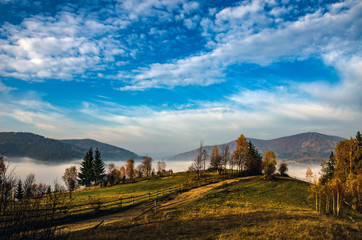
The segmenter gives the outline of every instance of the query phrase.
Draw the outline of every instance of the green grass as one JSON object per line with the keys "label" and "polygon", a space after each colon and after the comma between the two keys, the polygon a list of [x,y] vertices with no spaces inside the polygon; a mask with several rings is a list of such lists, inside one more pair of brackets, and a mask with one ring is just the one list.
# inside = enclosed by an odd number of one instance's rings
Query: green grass
{"label": "green grass", "polygon": [[88,189],[84,189],[79,191],[73,192],[72,197],[72,202],[76,202],[78,204],[83,202],[86,203],[94,199],[98,199],[103,202],[120,199],[118,198],[122,197],[124,198],[132,196],[137,196],[156,191],[179,185],[186,181],[189,176],[190,175],[183,173],[160,177],[159,177],[142,180],[134,183],[128,183],[120,184],[109,187],[92,187]]}
{"label": "green grass", "polygon": [[143,219],[133,222],[120,222],[101,227],[90,234],[86,231],[70,234],[69,239],[191,239],[360,239],[361,234],[361,222],[354,222],[341,218],[315,214],[312,207],[312,202],[308,198],[308,184],[294,179],[279,177],[270,181],[259,177],[254,179],[240,181],[240,182],[222,186],[209,192],[206,196],[192,203],[178,208],[147,215]]}

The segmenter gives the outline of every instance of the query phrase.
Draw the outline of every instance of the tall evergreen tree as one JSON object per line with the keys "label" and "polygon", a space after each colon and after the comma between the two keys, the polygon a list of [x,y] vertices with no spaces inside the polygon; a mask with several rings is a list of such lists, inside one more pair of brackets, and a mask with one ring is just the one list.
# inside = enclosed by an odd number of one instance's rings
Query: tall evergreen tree
{"label": "tall evergreen tree", "polygon": [[24,197],[24,192],[22,183],[21,178],[18,182],[16,189],[15,198],[19,200],[23,199]]}
{"label": "tall evergreen tree", "polygon": [[92,147],[91,147],[85,156],[82,163],[81,164],[80,171],[78,174],[78,181],[80,185],[89,186],[91,185],[94,179],[94,164],[93,151]]}
{"label": "tall evergreen tree", "polygon": [[335,166],[335,157],[333,151],[331,151],[329,158],[329,160],[325,161],[324,159],[321,163],[321,175],[320,179],[322,184],[324,184],[326,183],[333,178]]}
{"label": "tall evergreen tree", "polygon": [[356,135],[356,140],[358,141],[358,145],[361,149],[362,147],[362,136],[359,130]]}
{"label": "tall evergreen tree", "polygon": [[255,175],[257,174],[261,174],[262,170],[262,157],[261,155],[251,141],[249,141],[248,146],[249,151],[248,152],[247,160],[246,164],[246,168],[249,174]]}
{"label": "tall evergreen tree", "polygon": [[103,160],[102,160],[100,151],[99,151],[97,147],[95,151],[94,164],[94,180],[95,184],[99,185],[100,184],[103,182],[105,175],[105,168]]}

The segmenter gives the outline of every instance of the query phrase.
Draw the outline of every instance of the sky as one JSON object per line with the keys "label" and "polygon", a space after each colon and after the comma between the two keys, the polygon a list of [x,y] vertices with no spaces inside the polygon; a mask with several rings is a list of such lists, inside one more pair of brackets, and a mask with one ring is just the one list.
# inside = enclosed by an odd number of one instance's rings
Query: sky
{"label": "sky", "polygon": [[296,1],[256,0],[246,1],[128,0],[118,1],[74,0],[70,1],[0,0],[0,131],[13,131],[30,132],[57,139],[90,138],[128,149],[137,153],[155,156],[170,155],[197,148],[201,138],[206,145],[226,143],[237,138],[241,133],[250,138],[269,139],[311,131],[344,137],[354,136],[357,130],[362,130],[362,2],[358,0],[336,1]]}

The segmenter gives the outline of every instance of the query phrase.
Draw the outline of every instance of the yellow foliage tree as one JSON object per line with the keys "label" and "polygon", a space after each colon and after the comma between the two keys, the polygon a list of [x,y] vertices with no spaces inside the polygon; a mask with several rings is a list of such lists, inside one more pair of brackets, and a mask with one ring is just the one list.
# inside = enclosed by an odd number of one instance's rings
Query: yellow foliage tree
{"label": "yellow foliage tree", "polygon": [[236,148],[233,153],[233,158],[234,158],[239,171],[243,170],[244,166],[245,167],[249,151],[248,144],[244,135],[242,133],[239,138],[236,141]]}
{"label": "yellow foliage tree", "polygon": [[266,152],[265,152],[262,163],[262,167],[264,171],[264,173],[268,176],[270,176],[275,172],[276,168],[276,163],[277,165],[275,153],[272,151],[268,151]]}

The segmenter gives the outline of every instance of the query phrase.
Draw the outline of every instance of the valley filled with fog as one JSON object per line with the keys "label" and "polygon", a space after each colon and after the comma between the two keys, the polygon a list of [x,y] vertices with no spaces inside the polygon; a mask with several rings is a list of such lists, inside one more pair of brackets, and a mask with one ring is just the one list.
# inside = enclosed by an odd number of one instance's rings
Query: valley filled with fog
{"label": "valley filled with fog", "polygon": [[[24,180],[28,174],[32,173],[35,174],[36,183],[44,183],[48,184],[53,185],[54,181],[56,180],[63,185],[62,177],[66,168],[75,165],[79,172],[80,165],[83,159],[66,161],[61,163],[54,164],[46,163],[32,159],[28,158],[9,158],[9,157],[5,159],[9,164],[11,170],[13,170],[16,178]],[[311,168],[314,174],[319,175],[320,165],[316,164],[311,164],[289,163],[289,169],[287,173],[292,177],[295,177],[300,179],[304,179],[306,170],[309,166]],[[175,172],[187,171],[188,167],[191,165],[192,161],[186,160],[184,161],[165,161],[167,170],[171,169]],[[125,166],[126,161],[105,161],[106,170],[110,162],[113,162],[118,170],[121,166]],[[138,160],[134,162],[136,167],[142,162],[142,160]],[[153,160],[153,166],[156,170],[157,164],[157,160]]]}

